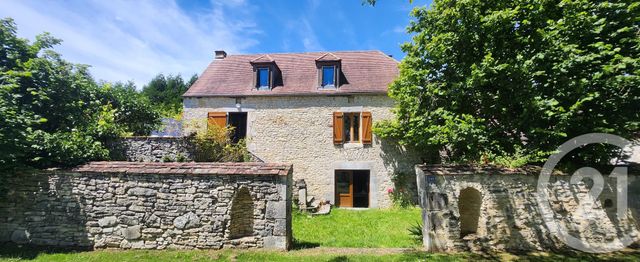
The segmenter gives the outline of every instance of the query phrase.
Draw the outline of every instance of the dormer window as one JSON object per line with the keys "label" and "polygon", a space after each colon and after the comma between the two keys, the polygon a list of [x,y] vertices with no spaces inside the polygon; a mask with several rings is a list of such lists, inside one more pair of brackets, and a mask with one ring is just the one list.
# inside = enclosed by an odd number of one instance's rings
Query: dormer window
{"label": "dormer window", "polygon": [[267,55],[262,55],[250,61],[250,62],[253,67],[254,76],[253,87],[257,90],[272,90],[274,87],[282,85],[282,79],[280,71],[274,59]]}
{"label": "dormer window", "polygon": [[335,79],[336,73],[335,75],[336,67],[334,66],[322,66],[322,82],[321,86],[324,88],[329,87],[335,87]]}
{"label": "dormer window", "polygon": [[270,88],[270,71],[269,67],[258,67],[257,70],[257,85],[256,87],[260,90],[269,90]]}
{"label": "dormer window", "polygon": [[341,79],[341,73],[340,69],[341,65],[341,59],[333,54],[331,53],[326,53],[316,59],[316,64],[318,71],[318,89],[325,89],[334,90],[339,88]]}

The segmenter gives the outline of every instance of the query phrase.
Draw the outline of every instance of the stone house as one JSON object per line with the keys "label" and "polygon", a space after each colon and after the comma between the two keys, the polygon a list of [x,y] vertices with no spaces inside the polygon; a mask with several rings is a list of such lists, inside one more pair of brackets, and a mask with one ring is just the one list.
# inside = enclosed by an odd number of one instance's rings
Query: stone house
{"label": "stone house", "polygon": [[[384,119],[392,119],[394,102],[387,94],[387,87],[398,74],[398,61],[379,51],[354,51],[228,55],[223,51],[216,51],[215,58],[184,95],[184,113],[185,133],[191,133],[197,128],[216,125],[234,127],[234,140],[246,139],[249,151],[264,162],[284,162],[294,164],[294,180],[305,179],[309,195],[341,207],[387,207],[391,205],[389,190],[393,188],[392,175],[399,172],[413,173],[413,168],[420,160],[393,142],[379,139],[371,131],[374,123]],[[200,125],[191,125],[187,123],[207,123]]]}

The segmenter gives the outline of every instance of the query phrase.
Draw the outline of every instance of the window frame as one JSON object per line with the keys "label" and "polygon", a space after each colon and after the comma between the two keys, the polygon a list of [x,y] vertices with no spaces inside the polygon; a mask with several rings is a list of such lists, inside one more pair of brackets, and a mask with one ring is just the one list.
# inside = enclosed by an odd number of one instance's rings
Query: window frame
{"label": "window frame", "polygon": [[[361,112],[343,112],[343,143],[348,144],[362,144],[362,116]],[[347,118],[349,123],[348,130],[346,129]],[[357,119],[357,128],[354,124],[354,119]],[[357,140],[353,139],[357,132]],[[347,141],[347,133],[349,138]]]}
{"label": "window frame", "polygon": [[[272,81],[272,70],[270,66],[256,66],[256,84],[255,86],[257,90],[269,90],[271,89]],[[260,72],[266,69],[267,73],[267,85],[262,87],[261,83]]]}
{"label": "window frame", "polygon": [[[340,61],[316,61],[317,77],[317,90],[336,90],[340,88],[341,82],[341,65]],[[333,85],[323,85],[324,71],[324,67],[333,67]]]}
{"label": "window frame", "polygon": [[[336,65],[322,65],[320,68],[321,75],[320,80],[320,86],[323,88],[335,88],[336,86],[336,77],[337,69]],[[325,85],[324,83],[325,77],[325,68],[331,68],[333,72],[332,83],[330,84]]]}

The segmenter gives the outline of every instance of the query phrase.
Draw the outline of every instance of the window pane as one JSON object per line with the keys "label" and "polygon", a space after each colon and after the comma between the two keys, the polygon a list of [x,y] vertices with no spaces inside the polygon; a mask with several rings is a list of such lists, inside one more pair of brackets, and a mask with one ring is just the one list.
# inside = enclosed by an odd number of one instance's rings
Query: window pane
{"label": "window pane", "polygon": [[258,68],[258,87],[269,87],[269,69],[267,68]]}
{"label": "window pane", "polygon": [[355,142],[359,141],[359,128],[360,124],[359,121],[360,115],[357,113],[355,113],[353,119],[354,134],[353,141]]}
{"label": "window pane", "polygon": [[336,190],[338,194],[349,194],[350,192],[351,177],[349,172],[347,171],[336,171]]}
{"label": "window pane", "polygon": [[350,142],[351,140],[350,132],[351,126],[351,114],[345,113],[343,117],[344,129],[343,127],[344,133],[343,135],[345,143],[346,142]]}
{"label": "window pane", "polygon": [[335,71],[333,66],[323,66],[322,69],[322,86],[333,86],[334,84],[334,75]]}

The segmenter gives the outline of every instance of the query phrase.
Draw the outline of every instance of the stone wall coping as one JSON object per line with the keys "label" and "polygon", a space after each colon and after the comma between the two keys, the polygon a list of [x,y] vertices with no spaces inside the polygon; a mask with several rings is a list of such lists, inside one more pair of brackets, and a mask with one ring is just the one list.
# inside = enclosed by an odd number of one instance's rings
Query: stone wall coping
{"label": "stone wall coping", "polygon": [[[472,175],[476,174],[495,175],[538,175],[542,167],[530,165],[519,168],[508,168],[490,165],[475,165],[463,164],[459,165],[449,164],[422,164],[415,167],[425,172],[438,175]],[[554,175],[563,175],[559,172],[554,172]]]}
{"label": "stone wall coping", "polygon": [[84,173],[114,173],[137,174],[178,174],[201,175],[258,175],[287,176],[292,169],[292,165],[279,163],[241,162],[237,163],[231,162],[136,162],[114,161],[96,161],[75,167],[69,171]]}
{"label": "stone wall coping", "polygon": [[[438,175],[507,175],[539,175],[542,169],[540,166],[529,165],[518,168],[508,168],[491,165],[451,164],[421,164],[416,166],[416,168],[422,170],[423,172]],[[628,175],[640,175],[640,168],[634,164],[630,164],[628,165],[616,165],[619,166],[623,166],[628,168]],[[551,175],[569,175],[569,174],[555,169]],[[608,166],[607,169],[612,169],[616,166]],[[610,170],[605,173],[609,174]]]}

